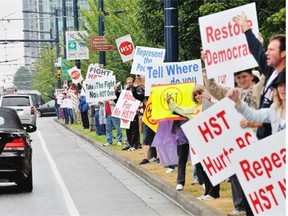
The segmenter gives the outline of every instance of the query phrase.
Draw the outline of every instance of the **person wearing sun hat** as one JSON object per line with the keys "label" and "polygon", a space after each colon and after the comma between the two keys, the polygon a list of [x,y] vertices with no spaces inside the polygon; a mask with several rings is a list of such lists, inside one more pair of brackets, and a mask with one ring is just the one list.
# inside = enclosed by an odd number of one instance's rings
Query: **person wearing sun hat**
{"label": "person wearing sun hat", "polygon": [[277,132],[286,128],[286,70],[282,70],[284,71],[280,72],[276,80],[272,85],[276,90],[273,94],[273,101],[272,105],[268,108],[262,108],[258,110],[251,109],[248,105],[240,100],[239,95],[239,89],[232,89],[227,92],[228,97],[235,102],[235,106],[238,112],[239,112],[248,120],[252,122],[259,122],[270,123],[272,128],[272,134]]}

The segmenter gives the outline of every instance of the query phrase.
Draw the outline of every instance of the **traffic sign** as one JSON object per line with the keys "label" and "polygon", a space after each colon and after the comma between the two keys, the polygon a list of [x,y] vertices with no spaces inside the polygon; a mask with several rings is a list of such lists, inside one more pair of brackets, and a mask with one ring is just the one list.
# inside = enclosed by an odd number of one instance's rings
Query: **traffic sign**
{"label": "traffic sign", "polygon": [[92,36],[91,38],[90,45],[91,51],[112,51],[114,48],[112,44],[108,42],[107,41],[104,37],[105,36]]}

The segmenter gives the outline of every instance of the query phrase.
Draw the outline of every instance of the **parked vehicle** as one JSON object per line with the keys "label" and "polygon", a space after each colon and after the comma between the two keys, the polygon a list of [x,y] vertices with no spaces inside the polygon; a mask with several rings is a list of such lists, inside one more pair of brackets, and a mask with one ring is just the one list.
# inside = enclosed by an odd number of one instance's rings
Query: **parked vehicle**
{"label": "parked vehicle", "polygon": [[21,89],[19,90],[18,88],[17,93],[17,94],[26,95],[31,95],[34,103],[35,103],[35,106],[38,107],[43,104],[44,101],[43,100],[41,96],[41,93],[37,90],[21,90]]}
{"label": "parked vehicle", "polygon": [[31,124],[32,124],[36,125],[37,113],[37,111],[31,95],[22,95],[14,94],[12,95],[5,95],[1,96],[0,101],[0,107],[8,107],[12,108],[16,111],[19,116],[22,123]]}
{"label": "parked vehicle", "polygon": [[51,115],[55,115],[56,117],[55,104],[55,100],[51,100],[42,105],[37,108],[38,117],[46,116]]}
{"label": "parked vehicle", "polygon": [[15,182],[20,189],[27,192],[31,192],[33,189],[32,166],[32,149],[30,136],[29,133],[35,132],[37,128],[34,124],[25,124],[21,122],[19,117],[14,109],[8,108],[0,107],[0,181],[9,182]]}

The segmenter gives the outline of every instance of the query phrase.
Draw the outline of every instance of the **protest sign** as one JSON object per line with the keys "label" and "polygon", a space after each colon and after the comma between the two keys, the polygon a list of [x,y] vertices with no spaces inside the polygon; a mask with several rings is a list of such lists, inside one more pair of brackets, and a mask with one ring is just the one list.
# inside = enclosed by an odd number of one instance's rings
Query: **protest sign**
{"label": "protest sign", "polygon": [[244,11],[247,16],[249,24],[255,35],[258,35],[259,30],[258,28],[257,13],[255,3],[249,4],[205,16],[199,18],[199,23],[202,45],[203,49],[206,53],[208,57],[204,60],[208,78],[213,78],[224,74],[237,72],[246,69],[255,67],[258,65],[250,52],[245,36],[240,26],[233,21],[233,17],[243,13]]}
{"label": "protest sign", "polygon": [[201,59],[197,60],[181,62],[173,62],[153,64],[149,64],[146,66],[145,85],[145,95],[147,96],[151,93],[151,88],[153,85],[166,84],[174,84],[188,82],[193,82],[198,84],[203,85],[203,81],[201,63]]}
{"label": "protest sign", "polygon": [[146,107],[143,114],[142,121],[151,129],[155,132],[157,131],[159,124],[159,122],[152,119],[152,111],[153,107],[152,104],[152,96],[150,95],[146,104]]}
{"label": "protest sign", "polygon": [[234,103],[228,98],[224,98],[198,115],[181,126],[190,144],[194,149],[201,162],[203,168],[206,172],[211,182],[214,186],[235,173],[235,170],[231,162],[231,158],[234,151],[240,151],[246,147],[257,141],[255,134],[251,128],[242,129],[240,126],[240,120],[244,117],[236,111]]}
{"label": "protest sign", "polygon": [[130,123],[132,123],[128,120],[122,119],[120,119],[120,128],[121,128],[129,129],[130,127]]}
{"label": "protest sign", "polygon": [[69,74],[73,83],[77,84],[81,82],[83,79],[83,78],[81,74],[81,70],[79,69],[75,66],[70,69],[68,71]]}
{"label": "protest sign", "polygon": [[126,35],[116,39],[116,44],[122,60],[124,62],[126,62],[133,59],[134,58],[134,54],[135,50],[131,36],[129,35],[130,34]]}
{"label": "protest sign", "polygon": [[161,63],[164,61],[165,53],[165,49],[153,48],[148,47],[136,46],[134,56],[133,62],[131,70],[131,74],[135,74],[146,75],[146,69],[145,69],[147,64],[154,64]]}
{"label": "protest sign", "polygon": [[87,70],[86,79],[84,80],[94,80],[98,78],[98,77],[107,76],[111,76],[113,75],[113,71],[101,68],[98,63],[94,64],[90,64]]}
{"label": "protest sign", "polygon": [[127,90],[122,90],[122,91],[119,97],[116,105],[113,111],[112,116],[126,120],[133,121],[134,118],[136,114],[138,108],[140,104],[140,101],[135,99],[133,96],[132,92]]}
{"label": "protest sign", "polygon": [[114,86],[116,82],[116,79],[114,75],[110,76],[106,76],[96,78],[98,79],[92,80],[85,80],[83,86],[86,91],[85,90],[86,101],[89,103],[96,103],[100,101],[104,101],[114,99],[116,98],[115,93]]}
{"label": "protest sign", "polygon": [[235,168],[236,174],[254,215],[282,215],[284,216],[286,211],[286,178],[285,174],[286,166],[286,136],[285,138],[286,129],[263,139],[253,145],[246,148],[239,152],[235,152],[231,158]]}
{"label": "protest sign", "polygon": [[168,94],[172,96],[171,100],[177,104],[182,107],[190,107],[194,105],[194,103],[192,100],[192,91],[195,85],[195,83],[181,83],[177,84],[163,85],[153,86],[152,89],[153,94],[152,95],[152,101],[153,105],[152,114],[152,119],[155,120],[180,120],[185,118],[178,116],[180,115],[172,114],[166,101],[166,98]]}

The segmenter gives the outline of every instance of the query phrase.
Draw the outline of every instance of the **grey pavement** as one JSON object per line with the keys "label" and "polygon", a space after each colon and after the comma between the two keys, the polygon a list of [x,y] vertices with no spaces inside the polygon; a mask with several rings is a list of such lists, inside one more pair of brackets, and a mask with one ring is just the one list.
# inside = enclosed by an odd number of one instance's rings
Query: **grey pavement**
{"label": "grey pavement", "polygon": [[177,203],[184,209],[192,215],[199,216],[223,216],[224,214],[217,210],[210,207],[206,205],[202,202],[198,200],[193,196],[186,193],[180,191],[176,191],[174,186],[165,182],[157,176],[151,173],[141,166],[132,162],[126,158],[116,153],[112,150],[108,148],[102,146],[102,144],[88,137],[69,127],[64,124],[62,124],[55,120],[57,122],[66,128],[85,140],[94,146],[108,156],[120,164],[128,169],[132,173],[137,176],[148,184],[153,188],[157,190]]}

